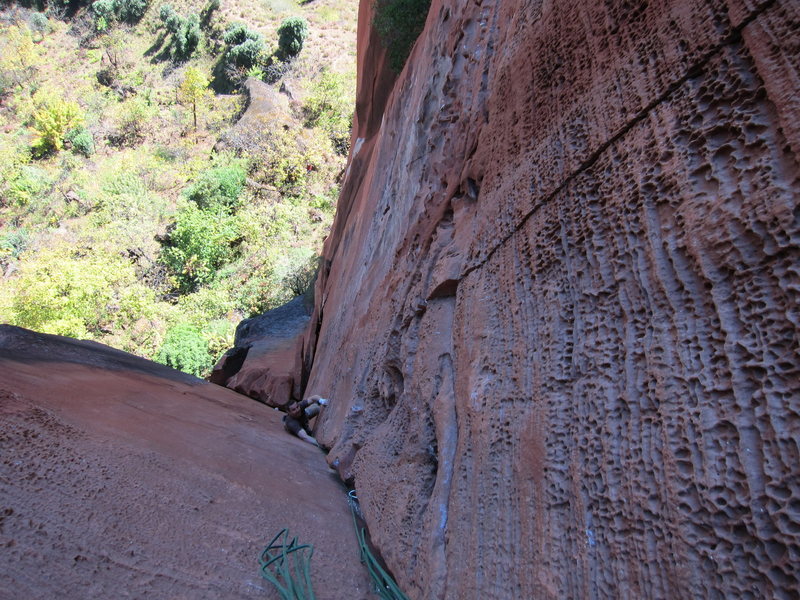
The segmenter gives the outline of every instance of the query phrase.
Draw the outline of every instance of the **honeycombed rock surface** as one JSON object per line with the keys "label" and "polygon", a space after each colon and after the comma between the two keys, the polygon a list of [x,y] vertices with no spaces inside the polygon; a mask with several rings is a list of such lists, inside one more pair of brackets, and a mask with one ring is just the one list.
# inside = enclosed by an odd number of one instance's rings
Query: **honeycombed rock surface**
{"label": "honeycombed rock surface", "polygon": [[319,599],[369,598],[370,593],[343,487],[328,469],[319,451],[284,432],[276,411],[223,388],[142,359],[97,344],[38,334],[10,326],[0,327],[0,599],[44,598],[274,598],[278,592],[259,576],[258,559],[267,542],[285,526],[302,543],[313,543],[312,578]]}
{"label": "honeycombed rock surface", "polygon": [[795,598],[800,585],[800,249],[800,4],[792,0],[683,0],[637,1],[433,0],[425,29],[396,81],[370,28],[372,1],[363,0],[360,11],[358,106],[349,169],[316,291],[316,312],[308,336],[317,343],[307,390],[332,398],[315,432],[344,478],[354,480],[371,534],[403,588],[415,599],[600,598]]}

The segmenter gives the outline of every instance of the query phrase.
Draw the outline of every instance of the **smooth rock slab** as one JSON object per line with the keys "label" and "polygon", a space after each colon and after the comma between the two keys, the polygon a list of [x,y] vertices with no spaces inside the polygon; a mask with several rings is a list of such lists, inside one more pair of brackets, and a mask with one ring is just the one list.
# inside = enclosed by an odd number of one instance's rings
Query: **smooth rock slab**
{"label": "smooth rock slab", "polygon": [[258,555],[266,544],[284,526],[302,542],[313,544],[312,577],[318,599],[368,598],[367,576],[361,563],[344,490],[318,450],[284,433],[278,412],[226,389],[98,344],[44,335],[9,326],[0,327],[0,598],[277,598],[277,593],[258,574]]}

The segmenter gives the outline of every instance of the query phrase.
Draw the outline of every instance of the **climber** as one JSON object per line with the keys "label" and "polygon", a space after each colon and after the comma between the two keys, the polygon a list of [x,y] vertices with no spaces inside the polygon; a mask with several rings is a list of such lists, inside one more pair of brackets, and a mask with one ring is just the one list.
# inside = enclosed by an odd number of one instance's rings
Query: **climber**
{"label": "climber", "polygon": [[308,398],[300,402],[294,402],[287,407],[287,413],[283,418],[284,427],[288,431],[304,441],[318,446],[316,439],[311,435],[309,427],[309,420],[317,415],[320,411],[322,406],[326,406],[329,401],[317,395],[313,395]]}

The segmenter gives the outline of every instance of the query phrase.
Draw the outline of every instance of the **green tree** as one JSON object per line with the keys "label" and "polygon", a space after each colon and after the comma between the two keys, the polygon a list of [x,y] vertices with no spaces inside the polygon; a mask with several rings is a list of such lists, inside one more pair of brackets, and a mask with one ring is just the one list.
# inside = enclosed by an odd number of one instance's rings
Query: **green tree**
{"label": "green tree", "polygon": [[279,38],[278,42],[280,51],[283,56],[287,58],[295,56],[301,52],[305,40],[308,34],[308,23],[303,17],[289,17],[284,19],[277,31]]}
{"label": "green tree", "polygon": [[152,292],[137,284],[133,265],[118,255],[88,248],[70,247],[64,244],[56,247],[46,248],[33,255],[25,255],[19,262],[19,269],[3,288],[0,294],[7,295],[2,304],[11,306],[11,314],[5,317],[13,324],[43,332],[81,338],[100,338],[104,331],[128,326],[143,313],[143,302],[148,298],[153,301]]}
{"label": "green tree", "polygon": [[240,237],[238,219],[221,211],[215,214],[210,211],[203,211],[193,203],[189,203],[176,216],[175,224],[169,235],[168,244],[162,251],[162,260],[177,278],[179,290],[184,293],[190,292],[211,281],[219,268],[235,257],[235,243]]}
{"label": "green tree", "polygon": [[265,50],[263,35],[248,29],[243,23],[232,23],[227,29],[223,37],[224,42],[229,46],[226,55],[226,62],[229,69],[239,69],[245,71],[258,67]]}
{"label": "green tree", "polygon": [[161,7],[159,14],[160,19],[167,30],[172,36],[171,42],[173,59],[180,60],[185,60],[191,57],[192,53],[196,50],[199,44],[202,34],[200,27],[200,19],[197,14],[192,13],[186,18],[181,17],[168,3]]}
{"label": "green tree", "polygon": [[177,91],[178,100],[180,103],[191,107],[193,119],[194,128],[197,129],[197,117],[198,107],[209,94],[208,89],[209,81],[200,70],[194,67],[189,67],[186,71],[183,79],[179,85]]}
{"label": "green tree", "polygon": [[238,22],[236,23],[231,23],[227,28],[223,36],[223,40],[226,45],[233,47],[241,44],[248,40],[260,41],[263,45],[263,38],[260,33],[255,32],[251,30],[243,23]]}
{"label": "green tree", "polygon": [[187,323],[179,323],[168,330],[163,344],[155,358],[159,362],[171,367],[196,376],[200,376],[212,366],[213,359],[208,350],[208,342],[197,328]]}
{"label": "green tree", "polygon": [[141,19],[147,8],[148,4],[148,0],[114,0],[114,13],[119,20],[130,23],[134,23]]}
{"label": "green tree", "polygon": [[184,60],[190,58],[198,46],[201,38],[200,22],[199,15],[192,13],[184,20],[183,20],[178,31],[174,37],[174,54],[177,59]]}

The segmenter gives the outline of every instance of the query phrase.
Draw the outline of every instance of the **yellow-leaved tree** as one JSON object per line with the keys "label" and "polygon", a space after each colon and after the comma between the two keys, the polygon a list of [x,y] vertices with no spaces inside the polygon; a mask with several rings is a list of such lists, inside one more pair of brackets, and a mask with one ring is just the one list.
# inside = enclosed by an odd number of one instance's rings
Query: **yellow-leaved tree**
{"label": "yellow-leaved tree", "polygon": [[55,151],[60,151],[63,147],[66,133],[83,125],[84,121],[83,112],[77,102],[65,99],[60,93],[50,90],[39,90],[34,97],[35,106],[32,125],[35,135],[32,144],[33,154],[40,156]]}
{"label": "yellow-leaved tree", "polygon": [[183,79],[179,85],[177,91],[178,100],[181,104],[191,107],[193,119],[194,128],[197,129],[197,121],[198,107],[202,106],[203,100],[207,97],[209,93],[208,89],[209,81],[201,71],[194,67],[189,67],[186,71]]}

